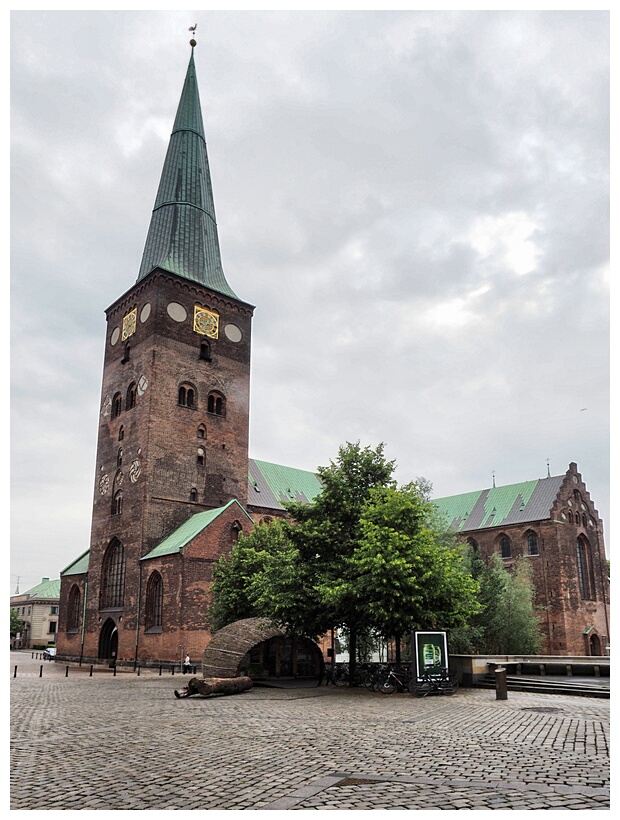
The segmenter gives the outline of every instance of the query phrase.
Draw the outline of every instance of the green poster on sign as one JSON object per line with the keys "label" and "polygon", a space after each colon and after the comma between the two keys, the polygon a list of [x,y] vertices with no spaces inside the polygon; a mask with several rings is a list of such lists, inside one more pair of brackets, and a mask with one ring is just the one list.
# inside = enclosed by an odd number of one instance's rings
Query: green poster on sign
{"label": "green poster on sign", "polygon": [[446,632],[416,632],[412,636],[412,653],[415,658],[417,676],[418,680],[425,674],[440,675],[442,668],[448,668],[448,656]]}

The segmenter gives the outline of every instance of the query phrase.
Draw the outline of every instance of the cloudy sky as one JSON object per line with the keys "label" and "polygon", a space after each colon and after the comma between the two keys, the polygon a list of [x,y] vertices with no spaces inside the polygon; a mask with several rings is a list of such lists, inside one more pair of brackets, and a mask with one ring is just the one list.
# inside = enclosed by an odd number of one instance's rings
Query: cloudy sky
{"label": "cloudy sky", "polygon": [[609,53],[607,12],[411,11],[382,12],[26,11],[11,14],[11,297],[12,463],[11,593],[53,577],[88,547],[105,331],[105,309],[135,282],[190,49],[188,26],[198,23],[195,55],[226,277],[240,298],[257,306],[253,330],[250,455],[310,471],[334,458],[341,443],[384,444],[402,483],[422,475],[432,482],[437,497],[491,487],[538,478],[564,473],[575,460],[609,532],[608,245]]}

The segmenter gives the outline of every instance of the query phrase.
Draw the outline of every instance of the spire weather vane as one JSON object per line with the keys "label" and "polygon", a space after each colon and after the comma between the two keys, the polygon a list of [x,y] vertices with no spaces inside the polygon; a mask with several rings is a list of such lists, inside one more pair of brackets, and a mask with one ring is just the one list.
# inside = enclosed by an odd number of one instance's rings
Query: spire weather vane
{"label": "spire weather vane", "polygon": [[190,46],[191,44],[192,48],[196,46],[196,40],[194,39],[197,26],[197,24],[193,24],[195,25],[191,27],[189,27],[188,31],[192,33],[192,38],[190,41]]}

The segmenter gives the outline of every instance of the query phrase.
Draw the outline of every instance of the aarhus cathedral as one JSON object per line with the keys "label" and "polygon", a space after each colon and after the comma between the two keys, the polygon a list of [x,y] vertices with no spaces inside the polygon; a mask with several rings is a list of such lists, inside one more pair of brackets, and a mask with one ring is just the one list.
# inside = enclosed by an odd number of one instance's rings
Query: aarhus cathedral
{"label": "aarhus cathedral", "polygon": [[[198,90],[193,48],[165,160],[137,280],[108,308],[90,546],[62,571],[57,657],[91,663],[152,664],[202,656],[210,638],[205,620],[214,563],[257,523],[283,514],[285,500],[311,501],[321,488],[314,473],[248,458],[251,332],[253,308],[232,290],[222,266],[206,142]],[[522,554],[532,561],[546,654],[608,655],[609,629],[609,594],[602,525],[575,463],[563,475],[436,500],[451,524],[485,555],[497,551],[508,564]]]}

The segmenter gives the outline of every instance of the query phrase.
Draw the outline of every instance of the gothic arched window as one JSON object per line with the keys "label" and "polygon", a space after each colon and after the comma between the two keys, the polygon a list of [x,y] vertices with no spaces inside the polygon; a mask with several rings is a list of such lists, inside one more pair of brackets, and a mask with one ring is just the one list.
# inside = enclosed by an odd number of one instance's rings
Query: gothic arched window
{"label": "gothic arched window", "polygon": [[479,554],[479,545],[476,541],[476,540],[471,537],[467,539],[467,541],[468,545],[475,554]]}
{"label": "gothic arched window", "polygon": [[510,539],[505,535],[500,538],[499,544],[501,557],[505,559],[511,557],[511,546]]}
{"label": "gothic arched window", "polygon": [[595,600],[595,587],[591,553],[589,544],[583,536],[578,536],[576,543],[578,583],[582,599],[589,600]]}
{"label": "gothic arched window", "polygon": [[124,598],[125,562],[124,549],[120,541],[114,538],[110,543],[105,553],[102,564],[99,607],[101,609],[122,607]]}
{"label": "gothic arched window", "polygon": [[242,531],[242,528],[240,522],[236,520],[233,523],[231,527],[231,542],[233,545],[238,541],[239,535]]}
{"label": "gothic arched window", "polygon": [[147,584],[145,607],[145,629],[147,630],[162,626],[163,594],[163,582],[162,577],[159,572],[155,571],[150,575]]}
{"label": "gothic arched window", "polygon": [[67,612],[67,631],[76,631],[79,629],[81,614],[81,596],[79,587],[74,583],[69,594]]}
{"label": "gothic arched window", "polygon": [[527,532],[527,552],[529,556],[534,556],[539,554],[538,549],[538,540],[537,535],[532,531]]}
{"label": "gothic arched window", "polygon": [[127,391],[126,402],[126,410],[132,409],[136,404],[137,390],[136,384],[132,382],[129,387]]}
{"label": "gothic arched window", "polygon": [[114,495],[112,501],[112,506],[111,515],[120,515],[122,511],[123,501],[122,491],[118,490]]}
{"label": "gothic arched window", "polygon": [[116,393],[113,398],[112,403],[112,417],[113,419],[119,416],[122,410],[122,397],[120,393]]}

